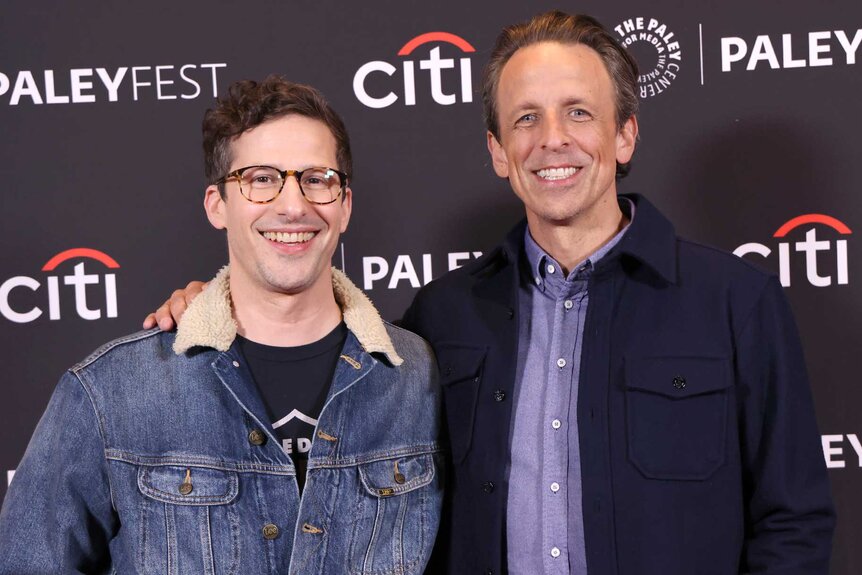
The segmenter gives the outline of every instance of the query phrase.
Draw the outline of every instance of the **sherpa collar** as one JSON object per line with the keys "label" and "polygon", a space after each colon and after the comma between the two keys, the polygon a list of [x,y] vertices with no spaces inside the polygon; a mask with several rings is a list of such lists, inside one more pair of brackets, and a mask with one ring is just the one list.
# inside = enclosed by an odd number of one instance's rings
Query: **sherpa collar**
{"label": "sherpa collar", "polygon": [[[173,348],[178,355],[184,353],[194,346],[210,347],[222,351],[227,351],[236,337],[237,326],[232,314],[229,286],[229,266],[225,265],[188,307],[179,324]],[[332,282],[335,298],[341,309],[346,326],[356,337],[367,353],[383,353],[393,365],[400,365],[403,361],[394,348],[378,312],[366,295],[353,284],[342,271],[332,267]]]}

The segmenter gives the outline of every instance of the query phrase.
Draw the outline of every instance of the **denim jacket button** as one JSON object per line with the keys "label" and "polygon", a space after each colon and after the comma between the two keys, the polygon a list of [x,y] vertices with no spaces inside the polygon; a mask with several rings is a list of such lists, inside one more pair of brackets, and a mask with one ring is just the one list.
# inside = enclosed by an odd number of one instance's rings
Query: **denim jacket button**
{"label": "denim jacket button", "polygon": [[504,401],[506,396],[505,391],[498,389],[499,390],[495,390],[493,395],[495,400],[495,401],[500,402]]}
{"label": "denim jacket button", "polygon": [[482,484],[482,489],[484,492],[489,494],[493,492],[495,487],[494,483],[490,481],[487,481]]}
{"label": "denim jacket button", "polygon": [[673,378],[673,384],[676,389],[682,389],[686,387],[686,380],[683,376],[679,375],[678,375]]}
{"label": "denim jacket button", "polygon": [[264,538],[268,540],[272,540],[278,537],[279,533],[279,528],[274,524],[269,523],[269,524],[264,525],[262,531]]}
{"label": "denim jacket button", "polygon": [[264,445],[267,441],[267,437],[265,433],[259,429],[254,429],[248,434],[248,439],[251,444],[258,446]]}

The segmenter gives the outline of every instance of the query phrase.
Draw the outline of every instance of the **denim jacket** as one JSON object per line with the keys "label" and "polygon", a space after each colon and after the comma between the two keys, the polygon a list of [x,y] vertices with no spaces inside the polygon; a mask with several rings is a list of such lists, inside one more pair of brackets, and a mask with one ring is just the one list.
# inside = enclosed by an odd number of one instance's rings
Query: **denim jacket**
{"label": "denim jacket", "polygon": [[333,269],[333,288],[349,331],[310,449],[306,486],[300,498],[293,463],[271,431],[263,404],[236,344],[228,286],[228,268],[224,268],[189,308],[175,335],[150,329],[107,344],[63,375],[9,488],[0,516],[0,573],[20,575],[51,573],[233,574],[410,574],[423,572],[438,526],[442,495],[438,376],[429,344],[413,334],[383,322],[368,299],[341,273]]}

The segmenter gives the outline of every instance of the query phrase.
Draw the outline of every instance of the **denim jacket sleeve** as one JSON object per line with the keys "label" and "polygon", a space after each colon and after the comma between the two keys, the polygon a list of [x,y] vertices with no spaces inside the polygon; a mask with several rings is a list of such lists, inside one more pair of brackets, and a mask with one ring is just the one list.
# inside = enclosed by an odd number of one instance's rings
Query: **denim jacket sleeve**
{"label": "denim jacket sleeve", "polygon": [[108,544],[119,525],[112,505],[107,466],[97,413],[82,383],[71,373],[66,373],[61,379],[39,423],[8,490],[0,516],[0,575],[23,575],[53,573],[106,573],[111,569]]}
{"label": "denim jacket sleeve", "polygon": [[746,491],[746,534],[740,571],[747,573],[828,573],[832,531],[835,522],[828,477],[823,459],[801,344],[789,305],[778,281],[772,278],[738,337],[737,377],[742,389],[745,410],[741,449],[744,460],[744,487]]}

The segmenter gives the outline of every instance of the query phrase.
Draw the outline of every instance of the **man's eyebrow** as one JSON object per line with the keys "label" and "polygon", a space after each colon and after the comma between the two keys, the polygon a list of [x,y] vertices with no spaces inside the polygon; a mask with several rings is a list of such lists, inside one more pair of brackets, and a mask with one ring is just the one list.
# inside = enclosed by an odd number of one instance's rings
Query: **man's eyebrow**
{"label": "man's eyebrow", "polygon": [[563,102],[564,107],[588,104],[585,98],[574,96],[576,97],[571,97],[567,99]]}

